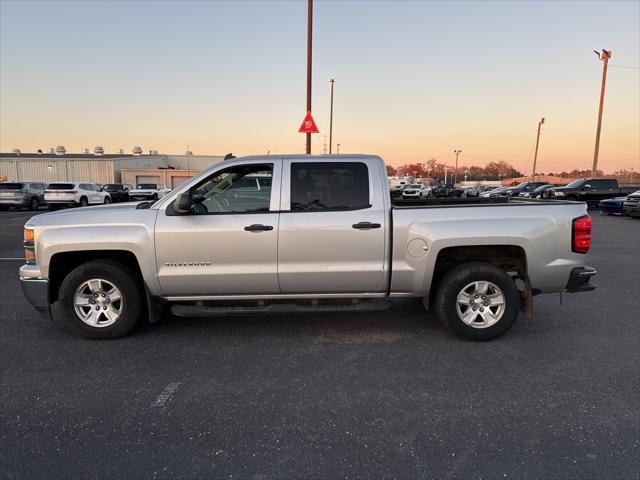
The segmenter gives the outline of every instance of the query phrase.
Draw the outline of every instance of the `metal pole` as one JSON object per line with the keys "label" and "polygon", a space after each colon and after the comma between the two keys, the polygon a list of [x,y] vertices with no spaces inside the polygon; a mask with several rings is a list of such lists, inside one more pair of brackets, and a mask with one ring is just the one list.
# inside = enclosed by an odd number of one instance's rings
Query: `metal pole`
{"label": "metal pole", "polygon": [[608,62],[611,56],[611,51],[607,51],[603,49],[601,54],[596,51],[594,51],[603,62],[603,68],[600,98],[598,120],[595,144],[594,157],[592,171],[592,176],[596,176],[599,151],[599,147],[601,130],[603,110],[604,100]]}
{"label": "metal pole", "polygon": [[330,120],[329,141],[329,154],[333,153],[332,152],[332,134],[333,112],[333,107],[334,91],[334,87],[335,79],[332,78],[330,81],[331,85],[331,90],[330,111]]}
{"label": "metal pole", "polygon": [[537,135],[535,150],[534,157],[533,168],[531,178],[531,182],[535,181],[535,172],[536,168],[538,151],[541,128],[542,124],[544,124],[546,118],[542,117],[538,124]]}
{"label": "metal pole", "polygon": [[454,187],[457,182],[458,163],[458,157],[461,152],[461,150],[454,150],[454,152],[456,156],[455,170],[454,175],[454,183],[453,181]]}
{"label": "metal pole", "polygon": [[[312,99],[311,95],[312,83],[312,34],[313,12],[313,0],[308,0],[307,3],[308,7],[307,26],[307,83],[306,106],[307,112],[311,112],[311,107]],[[311,154],[311,133],[306,133],[306,154]]]}
{"label": "metal pole", "polygon": [[340,146],[342,145],[338,143],[337,146],[337,154],[341,153],[340,152]]}

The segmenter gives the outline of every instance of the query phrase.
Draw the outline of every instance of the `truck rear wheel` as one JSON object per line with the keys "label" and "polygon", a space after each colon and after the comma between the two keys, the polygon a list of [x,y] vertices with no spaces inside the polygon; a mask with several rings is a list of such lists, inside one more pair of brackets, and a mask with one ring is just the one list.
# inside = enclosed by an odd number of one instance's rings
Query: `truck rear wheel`
{"label": "truck rear wheel", "polygon": [[141,300],[144,296],[134,272],[121,263],[105,260],[96,260],[81,265],[72,270],[62,282],[59,292],[60,311],[65,327],[73,333],[86,338],[97,339],[117,338],[123,336],[133,329],[139,320],[142,311]]}
{"label": "truck rear wheel", "polygon": [[519,311],[520,295],[513,280],[502,270],[491,264],[479,262],[470,262],[459,265],[448,272],[441,281],[435,299],[436,314],[441,321],[445,322],[459,335],[472,340],[483,341],[495,339],[504,334],[513,324],[517,318]]}

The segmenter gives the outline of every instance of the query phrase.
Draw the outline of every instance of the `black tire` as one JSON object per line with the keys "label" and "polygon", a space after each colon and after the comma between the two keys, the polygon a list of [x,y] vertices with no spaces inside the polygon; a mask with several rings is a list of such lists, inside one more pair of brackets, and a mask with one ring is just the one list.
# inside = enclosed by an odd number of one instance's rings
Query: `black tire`
{"label": "black tire", "polygon": [[[125,265],[118,262],[106,260],[94,260],[81,265],[72,270],[64,279],[59,289],[58,298],[60,307],[57,311],[62,318],[54,318],[54,320],[59,321],[71,332],[82,337],[93,339],[112,339],[122,337],[132,330],[140,320],[143,309],[141,302],[145,295],[135,273]],[[74,300],[76,290],[85,282],[94,278],[100,278],[117,287],[122,294],[121,313],[119,318],[112,324],[108,326],[96,327],[85,323],[75,311]]]}
{"label": "black tire", "polygon": [[79,206],[82,207],[86,207],[88,204],[88,199],[85,197],[81,197],[79,202]]}
{"label": "black tire", "polygon": [[104,202],[104,204],[110,204],[111,202],[111,201],[110,197],[106,196],[108,197],[105,197]]}
{"label": "black tire", "polygon": [[36,197],[32,197],[30,201],[29,209],[32,211],[37,211],[39,208],[39,202],[37,198]]}
{"label": "black tire", "polygon": [[[513,280],[502,270],[491,264],[479,262],[469,262],[457,266],[448,272],[442,279],[438,288],[434,304],[437,316],[442,323],[447,323],[457,334],[465,338],[478,341],[485,341],[494,339],[499,337],[509,330],[518,317],[520,300],[519,292]],[[457,313],[457,301],[458,295],[467,285],[478,281],[484,281],[491,282],[500,289],[504,299],[504,310],[498,320],[490,326],[472,326],[464,322]]]}

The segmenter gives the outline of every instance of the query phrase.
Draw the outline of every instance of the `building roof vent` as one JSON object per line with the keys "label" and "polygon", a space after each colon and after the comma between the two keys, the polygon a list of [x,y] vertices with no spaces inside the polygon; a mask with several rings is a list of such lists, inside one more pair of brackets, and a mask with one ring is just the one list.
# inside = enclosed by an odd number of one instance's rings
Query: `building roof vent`
{"label": "building roof vent", "polygon": [[117,149],[117,153],[118,155],[122,155],[124,154],[124,150],[122,148],[118,148],[120,149]]}
{"label": "building roof vent", "polygon": [[94,154],[97,155],[103,155],[104,153],[104,148],[101,146],[96,146],[94,149]]}
{"label": "building roof vent", "polygon": [[191,150],[187,150],[185,153],[186,156],[193,156],[193,152]]}
{"label": "building roof vent", "polygon": [[150,155],[158,155],[158,151],[156,150],[150,150]]}
{"label": "building roof vent", "polygon": [[19,156],[21,153],[20,149],[16,148],[15,148],[13,149],[12,149],[11,153],[15,154],[15,155]]}
{"label": "building roof vent", "polygon": [[55,154],[55,149],[52,147],[51,146],[48,150],[48,154]]}
{"label": "building roof vent", "polygon": [[134,155],[138,155],[138,156],[142,154],[142,150],[140,146],[134,146],[132,150],[132,152]]}
{"label": "building roof vent", "polygon": [[64,146],[62,145],[58,145],[55,150],[56,155],[64,155],[66,154],[66,150]]}
{"label": "building roof vent", "polygon": [[83,154],[88,155],[90,154],[90,152],[89,148],[83,148],[82,151]]}

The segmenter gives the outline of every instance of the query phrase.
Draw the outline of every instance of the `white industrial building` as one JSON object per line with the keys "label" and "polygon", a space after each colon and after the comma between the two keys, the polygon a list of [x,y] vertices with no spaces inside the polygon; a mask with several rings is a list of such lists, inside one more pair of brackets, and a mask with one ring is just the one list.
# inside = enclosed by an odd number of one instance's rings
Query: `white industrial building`
{"label": "white industrial building", "polygon": [[0,176],[9,181],[39,181],[49,183],[60,181],[88,181],[101,184],[122,182],[127,183],[157,183],[170,188],[174,188],[196,173],[224,160],[224,156],[214,155],[193,155],[190,151],[183,155],[161,154],[154,150],[144,155],[139,147],[134,147],[132,154],[125,154],[121,150],[114,154],[105,154],[103,147],[96,147],[91,154],[87,148],[81,153],[67,153],[62,145],[55,149],[51,149],[46,153],[23,153],[16,149],[9,153],[0,153]]}

